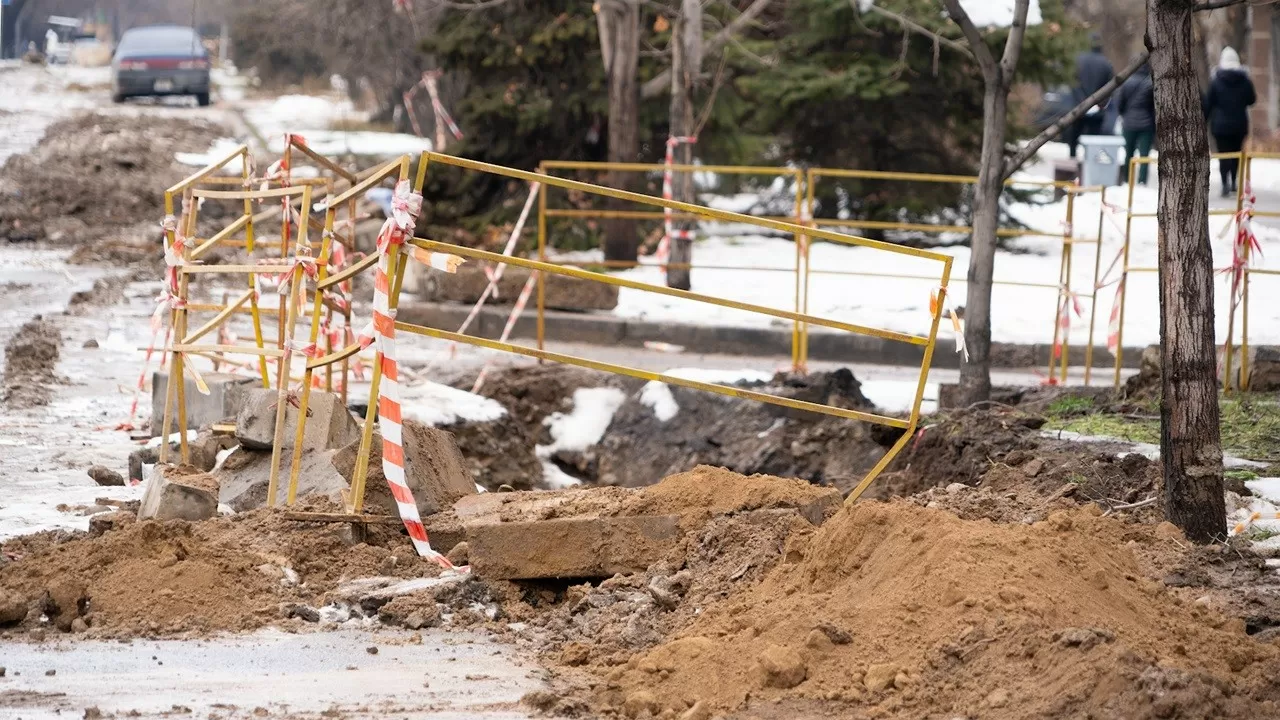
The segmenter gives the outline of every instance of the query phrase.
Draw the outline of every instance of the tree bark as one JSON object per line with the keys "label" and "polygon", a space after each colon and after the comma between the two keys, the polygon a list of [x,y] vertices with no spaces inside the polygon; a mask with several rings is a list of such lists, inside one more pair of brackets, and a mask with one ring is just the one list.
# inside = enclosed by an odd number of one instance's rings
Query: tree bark
{"label": "tree bark", "polygon": [[[608,37],[602,35],[602,48],[608,48],[609,102],[608,155],[609,162],[636,162],[639,149],[639,91],[637,76],[640,24],[639,0],[609,0],[601,5],[601,13],[607,13]],[[604,254],[606,260],[633,262],[637,260],[640,241],[635,221],[614,219],[605,222]],[[610,187],[626,190],[632,189],[634,173],[616,171],[608,173],[607,182]],[[627,209],[624,201],[610,200],[609,207],[616,210]]]}
{"label": "tree bark", "polygon": [[1029,0],[1016,0],[1013,18],[1001,59],[997,62],[975,25],[957,0],[943,0],[949,16],[960,26],[984,77],[984,124],[981,162],[975,194],[964,330],[969,359],[961,366],[959,390],[962,403],[967,406],[990,398],[991,302],[1000,200],[1005,173],[1004,148],[1007,131],[1008,97],[1019,60],[1026,29]]}
{"label": "tree bark", "polygon": [[[699,0],[682,0],[682,10],[672,29],[672,81],[669,124],[670,137],[688,137],[694,134],[693,93],[700,70],[699,61],[701,54],[701,14]],[[667,285],[673,288],[691,290],[691,269],[693,242],[691,237],[683,237],[697,228],[696,219],[675,219],[673,226],[675,236],[670,241],[670,263],[667,270]],[[689,172],[673,172],[673,199],[691,203],[696,201],[694,174]],[[678,142],[674,148],[674,163],[681,165],[692,164],[694,155],[692,143]]]}
{"label": "tree bark", "polygon": [[1196,6],[1192,0],[1148,0],[1146,45],[1151,52],[1151,65],[1155,94],[1156,130],[1160,156],[1158,215],[1160,308],[1162,352],[1161,444],[1165,515],[1194,542],[1208,542],[1226,537],[1226,527],[1216,365],[1212,257],[1208,225],[1209,151],[1194,66],[1193,12]]}
{"label": "tree bark", "polygon": [[978,181],[975,190],[971,246],[965,309],[965,341],[969,357],[962,365],[959,382],[962,406],[989,399],[991,390],[990,369],[991,337],[991,304],[1000,198],[1003,189],[1004,171],[1003,149],[1005,145],[1008,90],[1001,82],[987,83],[984,95],[984,127],[981,162]]}

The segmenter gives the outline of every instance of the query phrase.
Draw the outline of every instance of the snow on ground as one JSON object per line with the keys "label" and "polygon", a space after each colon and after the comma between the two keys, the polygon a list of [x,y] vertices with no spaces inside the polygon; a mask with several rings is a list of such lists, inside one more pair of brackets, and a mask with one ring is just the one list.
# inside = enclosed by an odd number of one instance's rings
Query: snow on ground
{"label": "snow on ground", "polygon": [[332,130],[335,124],[364,122],[368,114],[356,109],[349,100],[335,96],[287,95],[264,101],[245,101],[245,117],[268,141],[268,150],[275,155],[284,150],[284,134],[289,133],[301,134],[309,146],[323,155],[344,155],[348,154],[389,157],[407,153],[413,154],[432,149],[431,141],[408,134],[383,132]]}
{"label": "snow on ground", "polygon": [[67,86],[99,84],[97,80],[85,82],[102,74],[100,68],[74,68],[59,66],[48,68],[35,68],[31,66],[6,64],[0,68],[0,134],[4,139],[0,144],[0,166],[12,155],[27,152],[39,142],[49,125],[75,111],[94,108],[94,98],[88,93],[67,91]]}
{"label": "snow on ground", "polygon": [[425,381],[401,387],[402,403],[405,409],[405,416],[431,426],[449,425],[458,422],[488,422],[500,419],[507,414],[503,405],[495,400],[434,382]]}
{"label": "snow on ground", "polygon": [[558,451],[582,451],[598,443],[603,436],[612,420],[613,415],[625,400],[625,393],[615,388],[602,387],[598,388],[580,388],[574,391],[574,409],[568,414],[557,412],[547,417],[543,422],[549,429],[553,440],[550,445],[537,445],[534,451],[543,464],[544,480],[553,490],[580,484],[582,482],[564,472],[549,459]]}
{"label": "snow on ground", "polygon": [[[874,249],[815,241],[811,250],[808,313],[819,317],[921,335],[929,330],[929,292],[940,284],[941,263]],[[693,292],[784,310],[796,311],[795,246],[790,238],[769,236],[747,226],[704,223],[695,252],[693,277]],[[1055,324],[1062,242],[1059,237],[1024,236],[1010,240],[1011,251],[997,252],[992,317],[994,341],[1013,343],[1051,343]],[[1070,314],[1071,344],[1083,345],[1089,333],[1095,262],[1102,284],[1119,278],[1128,188],[1109,188],[1105,215],[1099,193],[1081,195],[1074,201],[1073,236],[1081,241],[1071,251],[1070,287],[1079,300],[1080,314]],[[714,325],[791,327],[790,320],[621,287],[615,314],[626,318]],[[1157,274],[1135,270],[1128,281],[1123,344],[1128,348],[1156,343],[1159,336]],[[1280,342],[1280,277],[1256,275],[1251,285],[1250,342],[1257,344]],[[1067,224],[1067,201],[1052,202],[1047,189],[1036,203],[1015,203],[1008,208],[1011,215],[1036,232],[1062,234]],[[1157,261],[1157,220],[1153,217],[1132,219],[1130,268],[1154,268]],[[1210,217],[1215,268],[1229,266],[1234,230],[1229,214]],[[950,305],[964,306],[969,249],[957,247],[937,250],[952,257]],[[1095,346],[1103,344],[1117,291],[1114,281],[1098,293],[1093,337]],[[1265,253],[1280,237],[1280,227],[1257,222],[1253,225],[1265,252],[1253,266],[1280,270],[1280,253]],[[1216,289],[1218,343],[1225,342],[1227,330],[1228,280],[1220,275]],[[1259,187],[1280,187],[1280,161],[1258,160],[1253,174]],[[1065,144],[1049,143],[1038,162],[1018,177],[1044,180],[1045,160],[1067,155]],[[1154,176],[1150,185],[1134,189],[1134,213],[1152,213],[1156,210],[1157,194]],[[664,285],[664,273],[651,265],[621,272],[620,276],[654,285]],[[712,205],[738,211],[751,207],[753,195],[706,198]],[[1280,199],[1260,196],[1258,210],[1280,211]],[[938,337],[949,344],[953,332],[945,322]],[[563,256],[589,260],[599,254],[575,253]],[[1234,208],[1229,201],[1215,201],[1214,208]],[[1092,244],[1102,222],[1102,245]],[[1004,283],[1031,283],[1032,287]]]}

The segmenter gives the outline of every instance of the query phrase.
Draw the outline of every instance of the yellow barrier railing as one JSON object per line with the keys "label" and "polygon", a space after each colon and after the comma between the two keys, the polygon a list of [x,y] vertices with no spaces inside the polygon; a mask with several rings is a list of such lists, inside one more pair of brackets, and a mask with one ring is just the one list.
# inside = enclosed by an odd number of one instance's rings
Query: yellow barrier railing
{"label": "yellow barrier railing", "polygon": [[[615,171],[654,173],[663,171],[784,177],[793,180],[796,210],[793,217],[752,216],[782,222],[792,222],[803,227],[852,228],[934,233],[971,232],[971,226],[862,220],[814,219],[815,186],[823,177],[895,181],[976,184],[977,176],[817,168],[801,169],[760,166],[682,165],[572,161],[545,161],[538,167],[544,172],[561,170],[610,172]],[[1010,180],[1005,185],[1050,188],[1064,191],[1069,196],[1063,234],[1003,227],[997,234],[1003,237],[1024,236],[1062,238],[1062,265],[1057,283],[1019,280],[995,280],[994,285],[1054,290],[1058,295],[1053,322],[1053,347],[1062,350],[1061,379],[1066,380],[1066,359],[1071,345],[1064,340],[1060,347],[1058,314],[1071,297],[1094,299],[1092,294],[1070,292],[1070,256],[1075,245],[1100,244],[1098,238],[1073,238],[1074,195],[1097,191],[1101,188],[1084,188],[1062,181]],[[932,278],[915,274],[812,268],[809,261],[808,234],[796,236],[796,261],[794,267],[780,267],[704,264],[700,263],[666,263],[664,267],[709,270],[727,270],[795,273],[794,311],[807,313],[810,276],[883,277],[918,281]],[[604,261],[577,261],[547,258],[546,218],[662,220],[668,214],[663,211],[547,208],[545,196],[539,200],[539,259],[561,265],[618,269],[658,266],[658,262]],[[806,367],[808,356],[808,330],[798,321],[792,325],[792,363],[797,370]],[[544,347],[545,306],[540,293],[536,321],[539,348]],[[672,218],[685,219],[695,216],[685,213],[673,213]],[[1051,357],[1049,374],[1053,377],[1055,357]],[[952,282],[966,282],[963,277]]]}
{"label": "yellow barrier railing", "polygon": [[[909,442],[919,424],[920,409],[936,343],[953,261],[949,255],[905,247],[778,220],[760,218],[542,174],[523,171],[426,151],[420,158],[415,185],[419,190],[424,186],[428,167],[431,162],[573,191],[673,210],[702,218],[747,224],[786,233],[804,235],[940,263],[940,273],[930,280],[939,288],[940,298],[930,317],[928,335],[918,335],[756,305],[612,276],[543,261],[520,258],[419,238],[410,241],[418,248],[526,268],[536,273],[540,287],[545,275],[557,275],[661,294],[686,300],[730,308],[921,346],[922,358],[910,413],[906,419],[781,397],[726,385],[696,381],[545,350],[541,333],[538,347],[527,347],[399,321],[394,322],[396,330],[562,363],[853,420],[869,422],[903,430],[903,434],[848,496],[855,500]],[[349,506],[355,514],[360,512],[365,489],[363,479],[371,449],[372,430],[379,401],[380,362],[374,362],[370,396]],[[389,282],[388,306],[393,312],[398,303],[408,256],[393,245],[388,251],[388,266],[394,270]],[[334,355],[309,361],[307,372],[338,360]],[[295,458],[294,475],[290,480],[290,499],[292,503],[298,464]],[[407,162],[398,167],[400,178],[408,177]],[[307,391],[305,383],[301,400],[305,409]],[[348,192],[363,192],[361,184]],[[385,174],[381,171],[369,180],[373,181]],[[301,412],[299,432],[306,415]]]}

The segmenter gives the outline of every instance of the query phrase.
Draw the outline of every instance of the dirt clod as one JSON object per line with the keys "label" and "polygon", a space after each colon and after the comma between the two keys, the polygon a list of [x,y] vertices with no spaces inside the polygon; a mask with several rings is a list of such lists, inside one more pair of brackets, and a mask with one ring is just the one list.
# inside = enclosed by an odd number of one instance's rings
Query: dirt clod
{"label": "dirt clod", "polygon": [[12,407],[25,408],[47,405],[52,397],[52,386],[58,382],[54,369],[60,357],[62,338],[57,326],[37,315],[21,327],[5,346],[5,364],[3,394],[0,398]]}

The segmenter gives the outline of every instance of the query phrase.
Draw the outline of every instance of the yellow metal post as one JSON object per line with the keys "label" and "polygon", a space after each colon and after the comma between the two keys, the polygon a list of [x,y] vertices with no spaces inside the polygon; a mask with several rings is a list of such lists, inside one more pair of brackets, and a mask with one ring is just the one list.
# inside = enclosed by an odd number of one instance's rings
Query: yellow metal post
{"label": "yellow metal post", "polygon": [[[802,234],[800,246],[803,272],[801,313],[808,315],[808,297],[810,282],[811,237]],[[816,169],[810,168],[807,173],[806,189],[807,223],[800,224],[814,226],[816,198],[816,185],[818,174]],[[799,368],[803,372],[807,370],[808,350],[808,326],[804,323],[800,324]]]}
{"label": "yellow metal post", "polygon": [[[289,395],[290,369],[292,352],[291,343],[297,318],[297,309],[301,300],[299,296],[304,279],[302,266],[296,264],[290,272],[289,289],[282,326],[282,354],[278,361],[279,373],[277,392],[276,414],[271,463],[267,496],[267,506],[274,506],[277,499],[280,463],[286,429],[287,411],[290,401]],[[307,247],[308,223],[304,221],[299,223],[296,245],[299,250]],[[306,185],[303,192],[301,212],[303,218],[309,217],[312,186]],[[301,411],[296,422],[300,433],[305,429],[305,411]]]}
{"label": "yellow metal post", "polygon": [[861,481],[850,493],[845,502],[855,502],[865,490],[892,461],[913,437],[919,422],[920,409],[928,378],[940,323],[944,311],[951,270],[952,261],[949,257],[944,263],[938,300],[932,317],[928,344],[926,345],[909,422],[902,435]]}
{"label": "yellow metal post", "polygon": [[[539,350],[545,349],[545,309],[546,279],[542,273],[538,272],[535,276],[537,298],[536,303],[536,344]],[[541,186],[538,199],[539,209],[537,237],[538,247],[538,260],[545,263],[547,259],[546,247],[547,237],[547,190],[546,186]]]}
{"label": "yellow metal post", "polygon": [[[1234,324],[1236,311],[1233,285],[1228,302],[1228,330],[1224,349],[1223,384],[1224,393],[1231,394],[1233,382],[1232,373],[1234,350]],[[1237,203],[1235,219],[1238,231],[1241,212],[1243,208],[1244,188],[1247,184],[1247,161],[1244,153],[1240,151],[1237,155],[1239,165],[1237,189]],[[1243,260],[1247,268],[1250,248],[1247,242],[1243,249]]]}
{"label": "yellow metal post", "polygon": [[[298,417],[287,491],[286,504],[291,506],[295,503],[303,448],[309,402],[314,369],[308,361],[304,372],[298,410]],[[317,260],[317,282],[310,319],[309,344],[314,346],[318,341],[321,313],[324,306],[324,291],[319,288],[319,283],[327,277],[328,264],[332,243],[332,234],[335,212],[331,207],[326,213],[320,256]],[[300,272],[298,276],[300,282],[304,282],[303,277]],[[333,365],[326,365],[325,368],[328,373]],[[309,248],[309,244],[301,246]]]}
{"label": "yellow metal post", "polygon": [[[1065,256],[1065,267],[1064,278],[1065,300],[1074,304],[1071,297],[1072,279],[1072,267],[1074,251],[1074,209],[1075,193],[1069,193],[1067,197],[1067,212],[1066,230],[1064,234],[1063,252]],[[1065,385],[1068,378],[1068,370],[1070,346],[1070,334],[1069,327],[1063,329],[1061,360],[1060,365],[1060,382]],[[1073,308],[1063,308],[1067,311],[1068,323],[1070,323],[1070,313]]]}
{"label": "yellow metal post", "polygon": [[[795,289],[794,308],[797,313],[802,313],[801,300],[801,282],[802,260],[801,247],[805,241],[802,235],[792,235],[795,246]],[[795,224],[803,224],[804,194],[803,196],[804,176],[803,170],[797,169],[794,176],[795,186]],[[800,362],[800,325],[797,320],[793,323],[792,346],[792,370],[798,372],[802,370]]]}
{"label": "yellow metal post", "polygon": [[1103,186],[1100,192],[1100,199],[1097,240],[1095,244],[1095,265],[1092,283],[1088,340],[1085,350],[1085,361],[1084,382],[1085,386],[1090,386],[1095,333],[1096,313],[1099,300],[1099,278],[1105,215],[1106,209],[1106,186]]}
{"label": "yellow metal post", "polygon": [[1131,245],[1131,228],[1134,215],[1133,210],[1133,203],[1137,163],[1147,159],[1143,158],[1133,158],[1128,168],[1128,192],[1121,275],[1120,279],[1119,300],[1120,305],[1118,321],[1113,384],[1116,389],[1120,389],[1120,382],[1123,359],[1123,335],[1127,294],[1127,279],[1129,272],[1129,261]]}

